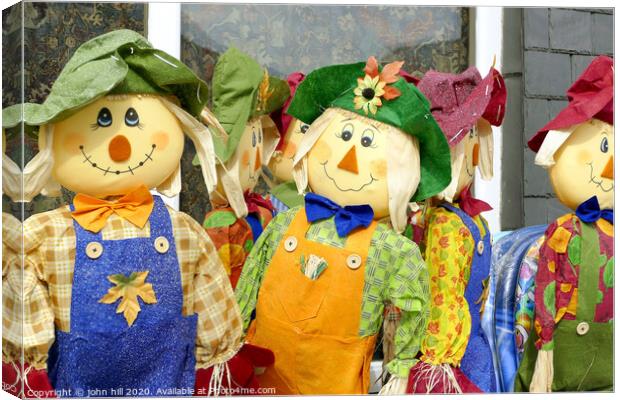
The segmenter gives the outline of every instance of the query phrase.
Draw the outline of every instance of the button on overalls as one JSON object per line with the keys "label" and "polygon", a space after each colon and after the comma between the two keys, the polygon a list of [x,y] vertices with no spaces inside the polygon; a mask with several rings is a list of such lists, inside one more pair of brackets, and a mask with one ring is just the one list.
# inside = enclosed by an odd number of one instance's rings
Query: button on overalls
{"label": "button on overalls", "polygon": [[460,218],[472,235],[475,244],[469,279],[465,291],[465,297],[468,303],[471,320],[471,328],[469,340],[461,362],[460,368],[470,381],[484,392],[496,392],[496,380],[493,360],[493,356],[489,342],[481,326],[480,314],[478,311],[481,306],[476,303],[483,293],[483,281],[488,278],[491,258],[491,243],[488,227],[482,218],[482,223],[487,233],[482,239],[478,227],[471,217],[462,210],[444,202],[441,206],[454,213]]}
{"label": "button on overalls", "polygon": [[[85,230],[74,220],[77,246],[72,290],[70,332],[56,331],[56,341],[49,352],[48,369],[53,388],[64,391],[64,396],[156,396],[158,389],[186,389],[194,387],[195,373],[195,344],[197,315],[182,317],[183,297],[179,265],[170,217],[160,196],[154,196],[154,208],[149,218],[150,237],[119,240],[103,240],[100,232],[96,234]],[[115,313],[118,303],[106,304],[98,302],[113,285],[108,279],[108,275],[121,274],[126,276],[139,271],[150,271],[145,282],[152,284],[157,304],[146,304],[139,299],[141,310],[133,324],[129,326],[122,314]]]}
{"label": "button on overalls", "polygon": [[[370,383],[369,370],[377,335],[359,337],[362,299],[365,279],[365,265],[372,236],[376,227],[376,221],[367,228],[354,231],[348,236],[345,247],[341,249],[305,239],[310,226],[307,222],[305,209],[301,208],[297,213],[280,243],[267,269],[258,297],[256,316],[249,331],[248,340],[253,344],[271,349],[275,355],[275,364],[258,377],[262,388],[276,388],[277,394],[367,394]],[[311,254],[321,257],[327,262],[327,267],[314,281],[301,272],[300,257],[308,259]]]}

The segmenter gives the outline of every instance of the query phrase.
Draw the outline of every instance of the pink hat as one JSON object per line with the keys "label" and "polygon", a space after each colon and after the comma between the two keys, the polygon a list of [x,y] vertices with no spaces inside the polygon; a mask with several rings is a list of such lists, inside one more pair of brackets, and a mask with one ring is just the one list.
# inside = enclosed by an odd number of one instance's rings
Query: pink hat
{"label": "pink hat", "polygon": [[484,118],[495,127],[501,125],[504,117],[506,98],[506,89],[502,75],[493,66],[483,80],[476,67],[471,67],[460,74],[443,73],[431,70],[426,73],[417,86],[420,91],[427,97],[431,104],[431,112],[445,135],[451,148],[459,143],[480,118]]}
{"label": "pink hat", "polygon": [[528,145],[532,151],[538,152],[549,130],[555,130],[565,128],[596,118],[613,125],[613,98],[614,94],[613,81],[613,60],[606,56],[597,56],[567,91],[569,101],[568,106],[561,111],[555,118],[550,121],[528,141]]}
{"label": "pink hat", "polygon": [[295,93],[297,86],[304,80],[305,76],[302,72],[293,72],[286,78],[289,86],[291,95],[285,102],[281,108],[271,113],[271,117],[280,132],[280,138],[275,150],[276,151],[282,151],[284,144],[285,135],[291,122],[293,117],[286,113]]}

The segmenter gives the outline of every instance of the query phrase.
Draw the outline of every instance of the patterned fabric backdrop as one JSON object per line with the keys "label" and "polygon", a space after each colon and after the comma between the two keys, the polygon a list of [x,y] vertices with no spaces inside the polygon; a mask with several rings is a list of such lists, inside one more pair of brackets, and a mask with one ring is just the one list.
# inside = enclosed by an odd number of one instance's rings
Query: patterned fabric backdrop
{"label": "patterned fabric backdrop", "polygon": [[[21,89],[22,69],[20,64],[22,35],[24,44],[24,60],[25,64],[23,69],[25,101],[36,102],[43,102],[56,78],[77,47],[91,38],[112,30],[123,28],[131,29],[146,35],[147,16],[146,5],[137,3],[20,3],[4,10],[2,16],[3,69],[2,79],[3,85],[2,99],[4,108],[21,101]],[[56,208],[62,204],[66,204],[73,196],[67,191],[62,198],[52,199],[39,196],[32,202],[26,205],[26,217],[30,214]],[[7,142],[7,153],[20,165],[20,137],[15,137]],[[37,152],[36,139],[26,136],[25,141],[25,163]],[[8,212],[19,209],[3,195],[3,210]],[[23,22],[21,7],[24,13]]]}
{"label": "patterned fabric backdrop", "polygon": [[[182,61],[189,65],[199,76],[209,82],[218,56],[231,46],[235,46],[251,55],[273,75],[283,77],[294,71],[300,70],[306,73],[325,65],[358,62],[373,54],[382,62],[404,60],[406,71],[423,73],[430,69],[448,72],[460,72],[468,66],[469,12],[467,8],[394,6],[261,5],[205,4],[183,4],[182,9]],[[187,143],[183,161],[183,189],[181,193],[181,209],[201,221],[209,207],[208,196],[198,168],[190,165],[195,152],[191,143]],[[267,186],[263,183],[258,190],[264,192]]]}

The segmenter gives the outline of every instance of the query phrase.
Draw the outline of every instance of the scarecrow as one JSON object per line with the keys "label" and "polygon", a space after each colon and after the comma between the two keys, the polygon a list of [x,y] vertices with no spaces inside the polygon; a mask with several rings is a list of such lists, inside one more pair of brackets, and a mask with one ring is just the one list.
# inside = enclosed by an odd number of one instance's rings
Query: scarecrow
{"label": "scarecrow", "polygon": [[394,62],[380,68],[376,59],[371,56],[367,62],[324,67],[311,72],[298,87],[287,113],[309,125],[294,158],[294,177],[300,194],[308,187],[311,192],[304,196],[304,205],[278,214],[268,226],[250,253],[236,290],[249,342],[273,350],[277,362],[259,377],[261,385],[276,388],[277,394],[366,394],[370,384],[370,364],[383,317],[384,302],[390,302],[401,310],[402,316],[396,335],[395,358],[386,366],[392,377],[382,391],[386,393],[404,392],[409,371],[414,364],[428,316],[428,280],[426,268],[416,245],[398,233],[405,228],[407,207],[410,199],[421,200],[440,192],[450,181],[448,146],[430,112],[427,99],[414,87],[397,74],[404,62]]}
{"label": "scarecrow", "polygon": [[60,186],[77,193],[70,205],[32,216],[23,223],[24,245],[23,287],[3,291],[5,308],[3,322],[3,362],[20,364],[22,351],[29,368],[23,380],[32,387],[32,376],[47,378],[38,389],[52,387],[58,396],[139,396],[206,394],[218,389],[227,370],[242,384],[253,378],[251,361],[243,354],[242,322],[227,276],[212,243],[200,225],[185,214],[166,206],[160,196],[149,193],[151,188],[171,197],[180,191],[180,162],[186,133],[195,144],[207,188],[213,188],[216,183],[215,157],[210,130],[197,120],[207,100],[207,85],[177,59],[152,47],[144,37],[130,30],[119,30],[100,35],[80,46],[65,66],[44,103],[17,105],[3,110],[4,128],[22,124],[39,127],[39,152],[23,170],[31,176],[26,199],[40,192],[50,196],[58,195]]}
{"label": "scarecrow", "polygon": [[515,385],[517,391],[547,392],[552,391],[613,391],[613,278],[614,274],[613,227],[613,168],[614,138],[613,115],[613,60],[605,55],[595,58],[567,91],[568,105],[529,140],[528,145],[536,154],[535,163],[547,169],[555,193],[560,202],[574,211],[559,218],[548,227],[540,250],[534,290],[535,312],[534,327],[527,341]]}
{"label": "scarecrow", "polygon": [[475,67],[471,67],[459,75],[428,71],[417,86],[429,99],[433,113],[450,146],[452,179],[449,185],[428,204],[424,212],[423,251],[430,275],[431,310],[421,348],[420,362],[413,367],[409,376],[408,392],[437,393],[489,392],[497,390],[491,345],[481,326],[481,311],[484,304],[483,289],[489,275],[491,248],[490,232],[481,212],[492,209],[485,202],[473,198],[470,191],[477,165],[484,179],[490,179],[492,175],[493,142],[491,125],[499,126],[503,120],[506,92],[502,76],[492,67],[484,80]]}
{"label": "scarecrow", "polygon": [[291,95],[286,101],[281,109],[277,110],[271,115],[280,133],[280,138],[278,142],[273,156],[268,167],[274,179],[271,183],[270,195],[269,198],[273,206],[275,213],[288,210],[289,208],[298,206],[303,204],[303,196],[298,193],[293,177],[293,160],[298,147],[301,140],[308,129],[309,125],[304,123],[288,114],[288,108],[292,100],[298,85],[302,82],[305,76],[302,72],[294,72],[287,77],[287,81],[289,86]]}
{"label": "scarecrow", "polygon": [[213,208],[205,217],[203,225],[215,245],[234,289],[237,282],[247,255],[264,228],[272,219],[273,207],[269,201],[253,191],[261,174],[262,166],[269,162],[279,140],[279,132],[268,114],[282,106],[289,94],[289,89],[285,82],[269,75],[259,64],[247,55],[234,48],[231,48],[219,57],[212,79],[214,117],[203,112],[203,121],[210,125],[220,123],[226,134],[214,138],[215,150],[218,161],[217,170],[219,185],[209,193]]}

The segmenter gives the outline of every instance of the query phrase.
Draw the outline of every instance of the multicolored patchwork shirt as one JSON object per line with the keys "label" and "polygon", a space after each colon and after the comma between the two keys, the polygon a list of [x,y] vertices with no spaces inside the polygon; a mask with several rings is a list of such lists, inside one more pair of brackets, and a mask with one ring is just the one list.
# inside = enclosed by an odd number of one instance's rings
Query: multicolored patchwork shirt
{"label": "multicolored patchwork shirt", "polygon": [[234,288],[241,273],[243,265],[255,242],[255,237],[259,236],[266,225],[271,221],[272,217],[271,211],[262,207],[258,207],[260,213],[254,213],[254,219],[260,228],[252,226],[247,217],[245,218],[237,218],[232,208],[228,207],[216,208],[206,214],[203,225],[207,233],[212,240]]}
{"label": "multicolored patchwork shirt", "polygon": [[[365,280],[359,329],[359,335],[363,337],[377,334],[382,325],[384,307],[387,302],[393,304],[401,310],[401,320],[396,332],[395,343],[395,357],[386,367],[391,373],[404,378],[408,376],[410,368],[417,362],[415,358],[418,352],[425,330],[428,313],[429,292],[427,271],[417,246],[385,224],[379,223],[372,237],[365,270]],[[236,289],[236,295],[240,306],[245,330],[249,327],[255,309],[262,280],[269,264],[284,235],[300,207],[295,207],[285,212],[279,213],[265,229],[248,258],[247,264],[253,267],[243,272]],[[338,248],[344,248],[346,239],[338,236],[333,217],[312,223],[306,235],[307,239]]]}
{"label": "multicolored patchwork shirt", "polygon": [[614,274],[613,225],[602,218],[593,224],[599,238],[599,265],[581,265],[582,241],[581,222],[575,214],[568,214],[559,218],[549,226],[545,234],[545,240],[540,250],[539,264],[535,282],[535,320],[534,324],[538,337],[536,344],[537,349],[553,350],[553,335],[556,324],[563,319],[574,320],[576,315],[579,275],[581,268],[596,268],[600,269],[597,300],[595,308],[594,322],[607,322],[613,320],[613,278]]}

